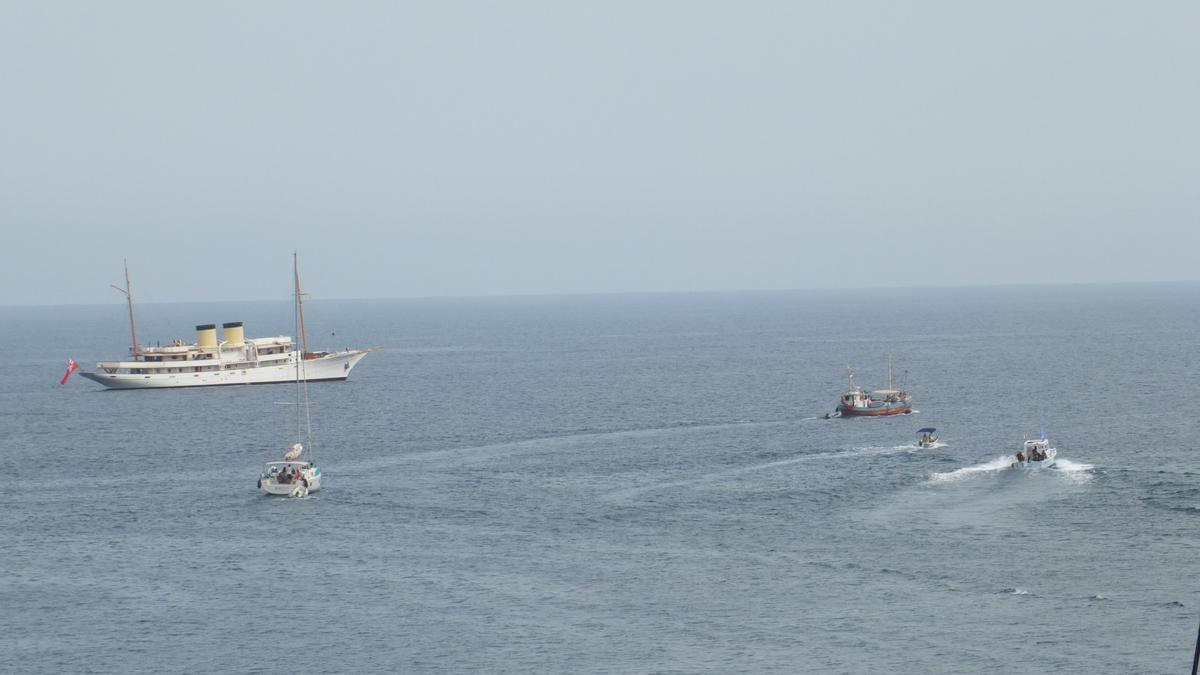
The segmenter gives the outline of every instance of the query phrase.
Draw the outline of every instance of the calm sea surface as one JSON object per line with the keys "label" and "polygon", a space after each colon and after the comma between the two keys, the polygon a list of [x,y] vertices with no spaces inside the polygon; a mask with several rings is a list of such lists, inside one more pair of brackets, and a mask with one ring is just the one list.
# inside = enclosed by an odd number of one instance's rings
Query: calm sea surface
{"label": "calm sea surface", "polygon": [[[80,377],[58,386],[68,356],[89,368],[128,349],[124,306],[0,309],[0,672],[831,673],[1187,673],[1199,619],[1200,284],[1104,286],[324,302],[309,303],[310,341],[316,347],[377,346],[344,383],[311,384],[315,445],[325,488],[308,499],[267,498],[254,489],[259,468],[295,440],[294,390],[288,385],[111,393]],[[250,336],[292,334],[289,303],[280,302],[140,306],[139,335],[144,342],[194,339],[194,324],[242,320]],[[883,386],[889,351],[919,412],[887,419],[821,419],[845,387],[846,362],[855,361],[863,385]],[[1001,469],[1024,435],[1044,429],[1059,449],[1060,469],[1022,475]],[[938,427],[945,447],[919,451],[909,445],[922,425]]]}

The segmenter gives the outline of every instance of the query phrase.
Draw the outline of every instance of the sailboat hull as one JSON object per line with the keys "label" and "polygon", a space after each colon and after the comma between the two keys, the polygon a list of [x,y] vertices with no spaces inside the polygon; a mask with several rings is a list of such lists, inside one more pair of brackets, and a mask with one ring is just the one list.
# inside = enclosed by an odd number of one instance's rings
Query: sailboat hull
{"label": "sailboat hull", "polygon": [[301,487],[305,493],[313,493],[321,488],[321,476],[319,468],[315,467],[303,471],[303,480],[299,482],[292,482],[282,483],[277,481],[275,477],[261,477],[259,481],[259,488],[268,495],[283,496],[289,496],[297,492],[297,488]]}

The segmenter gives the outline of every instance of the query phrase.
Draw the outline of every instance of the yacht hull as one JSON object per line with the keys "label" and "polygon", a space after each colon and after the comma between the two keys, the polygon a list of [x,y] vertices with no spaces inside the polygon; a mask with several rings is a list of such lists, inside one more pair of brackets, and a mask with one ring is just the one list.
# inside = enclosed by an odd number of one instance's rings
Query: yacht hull
{"label": "yacht hull", "polygon": [[[283,362],[279,364],[193,373],[188,372],[143,374],[92,372],[79,372],[80,375],[112,389],[145,389],[260,384],[294,383],[296,379],[296,368],[294,363]],[[346,380],[354,366],[366,355],[367,350],[347,350],[304,361],[305,378],[308,382]]]}

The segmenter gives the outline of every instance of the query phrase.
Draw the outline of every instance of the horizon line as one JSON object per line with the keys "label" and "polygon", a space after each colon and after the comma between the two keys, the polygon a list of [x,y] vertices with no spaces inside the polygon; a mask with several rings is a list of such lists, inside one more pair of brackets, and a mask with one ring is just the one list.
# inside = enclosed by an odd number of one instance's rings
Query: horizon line
{"label": "horizon line", "polygon": [[[349,302],[387,300],[458,300],[624,296],[703,295],[768,293],[790,293],[927,290],[982,289],[1087,286],[1183,285],[1200,283],[1200,279],[1180,280],[1088,281],[982,283],[946,285],[872,286],[786,288],[700,289],[692,290],[590,291],[568,292],[472,294],[329,297],[310,297],[310,302],[345,301]],[[285,297],[275,298],[228,299],[137,302],[136,305],[177,305],[237,302],[260,303],[281,301]],[[27,304],[0,304],[0,308],[65,307],[90,307],[125,304],[119,300],[111,302]]]}

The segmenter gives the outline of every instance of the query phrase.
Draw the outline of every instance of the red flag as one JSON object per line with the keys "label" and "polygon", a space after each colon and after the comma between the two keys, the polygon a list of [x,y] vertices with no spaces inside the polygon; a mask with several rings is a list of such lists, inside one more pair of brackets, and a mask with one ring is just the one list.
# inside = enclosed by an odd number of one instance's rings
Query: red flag
{"label": "red flag", "polygon": [[73,358],[69,358],[66,371],[62,377],[60,381],[60,385],[65,384],[70,375],[78,368],[78,364]]}

